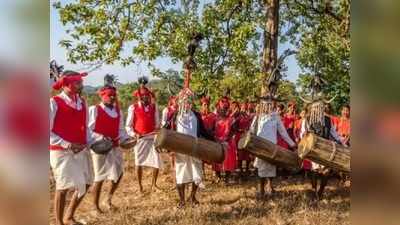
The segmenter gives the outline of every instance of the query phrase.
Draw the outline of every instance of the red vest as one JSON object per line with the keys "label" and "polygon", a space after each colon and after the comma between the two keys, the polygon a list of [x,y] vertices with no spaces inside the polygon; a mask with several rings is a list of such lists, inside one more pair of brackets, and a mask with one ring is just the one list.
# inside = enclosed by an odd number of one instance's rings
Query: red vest
{"label": "red vest", "polygon": [[213,130],[215,123],[216,119],[216,115],[213,113],[201,113],[201,117],[202,121],[204,127],[208,132]]}
{"label": "red vest", "polygon": [[142,105],[136,104],[134,106],[134,120],[132,124],[134,130],[136,134],[142,135],[150,133],[154,131],[156,126],[155,122],[155,105],[151,104],[148,106],[149,110],[148,112],[145,112],[144,108]]}
{"label": "red vest", "polygon": [[[86,118],[86,107],[83,101],[82,104],[82,109],[79,111],[69,106],[62,98],[58,96],[53,97],[57,105],[57,112],[55,116],[52,131],[54,133],[63,139],[67,141],[72,143],[87,144],[87,140],[86,133],[87,129]],[[64,149],[60,146],[51,145],[49,150],[61,150]]]}
{"label": "red vest", "polygon": [[103,108],[99,105],[96,106],[97,110],[97,116],[96,118],[94,132],[101,134],[106,137],[108,137],[112,138],[114,143],[114,147],[118,146],[118,141],[117,139],[119,135],[119,133],[120,111],[118,107],[116,107],[117,115],[119,115],[115,118],[110,117]]}

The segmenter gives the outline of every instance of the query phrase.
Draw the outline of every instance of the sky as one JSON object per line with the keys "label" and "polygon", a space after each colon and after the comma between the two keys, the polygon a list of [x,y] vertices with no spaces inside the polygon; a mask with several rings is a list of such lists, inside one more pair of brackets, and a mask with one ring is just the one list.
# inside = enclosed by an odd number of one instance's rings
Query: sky
{"label": "sky", "polygon": [[[137,78],[141,76],[149,76],[151,78],[149,70],[144,63],[140,65],[133,64],[125,67],[118,65],[105,65],[89,74],[85,79],[85,85],[98,86],[103,84],[103,76],[108,73],[116,75],[119,82],[124,83],[133,82],[137,81]],[[50,12],[50,60],[56,60],[59,65],[64,65],[64,68],[73,70],[82,71],[85,65],[79,64],[72,64],[67,61],[66,50],[58,45],[59,41],[67,37],[66,29],[59,20],[59,16],[58,11],[51,7]],[[154,65],[163,71],[170,69],[179,71],[182,70],[182,63],[174,64],[169,57],[161,57],[152,62]],[[300,74],[300,69],[294,56],[293,55],[285,59],[288,67],[287,79],[294,82],[298,77],[299,72]],[[287,48],[295,49],[294,47],[287,43],[279,45],[279,55]],[[71,0],[62,0],[61,3],[71,2]]]}

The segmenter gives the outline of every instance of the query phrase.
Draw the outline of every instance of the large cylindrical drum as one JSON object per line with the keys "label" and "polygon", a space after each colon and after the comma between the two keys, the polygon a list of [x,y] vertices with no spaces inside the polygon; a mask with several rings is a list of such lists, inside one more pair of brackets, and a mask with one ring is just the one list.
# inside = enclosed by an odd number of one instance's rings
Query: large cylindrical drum
{"label": "large cylindrical drum", "polygon": [[251,153],[259,158],[269,162],[269,163],[285,168],[298,170],[301,166],[301,160],[297,154],[287,149],[281,147],[275,144],[270,141],[263,138],[247,132],[239,142],[238,147],[243,150],[247,151]]}
{"label": "large cylindrical drum", "polygon": [[350,150],[347,148],[334,142],[320,137],[312,133],[309,133],[301,140],[298,146],[298,153],[300,158],[304,158],[339,171],[347,172],[351,172],[350,163]]}
{"label": "large cylindrical drum", "polygon": [[189,155],[208,162],[219,163],[224,162],[224,150],[221,144],[201,138],[195,138],[191,136],[176,132],[168,129],[162,128],[156,136],[155,139],[155,147],[183,154]]}

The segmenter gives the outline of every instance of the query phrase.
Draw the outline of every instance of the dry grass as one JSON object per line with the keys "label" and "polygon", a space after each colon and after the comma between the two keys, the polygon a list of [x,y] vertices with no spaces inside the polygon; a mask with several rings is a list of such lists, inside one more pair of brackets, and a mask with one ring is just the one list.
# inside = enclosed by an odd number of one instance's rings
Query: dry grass
{"label": "dry grass", "polygon": [[[93,225],[125,225],[180,224],[184,225],[193,224],[220,224],[233,225],[250,224],[255,225],[260,224],[287,225],[291,224],[302,225],[311,224],[309,225],[321,224],[326,225],[349,224],[350,202],[349,188],[338,187],[336,180],[332,181],[326,192],[325,199],[316,204],[311,201],[308,194],[309,184],[305,184],[301,177],[293,177],[289,179],[276,179],[276,194],[262,203],[255,200],[256,180],[252,180],[240,185],[226,186],[222,184],[211,184],[211,171],[207,169],[206,189],[199,192],[197,197],[202,204],[196,208],[187,207],[183,210],[176,210],[178,197],[176,191],[170,189],[174,186],[171,175],[166,168],[160,175],[159,186],[165,190],[141,196],[138,190],[137,182],[132,165],[132,160],[126,160],[126,171],[120,186],[113,199],[113,204],[120,208],[113,212],[107,212],[102,215],[95,215],[91,203],[92,197],[90,193],[86,196],[78,210],[76,218],[87,222]],[[145,189],[150,187],[150,173],[148,170],[145,174]],[[53,216],[49,220],[54,224]]]}

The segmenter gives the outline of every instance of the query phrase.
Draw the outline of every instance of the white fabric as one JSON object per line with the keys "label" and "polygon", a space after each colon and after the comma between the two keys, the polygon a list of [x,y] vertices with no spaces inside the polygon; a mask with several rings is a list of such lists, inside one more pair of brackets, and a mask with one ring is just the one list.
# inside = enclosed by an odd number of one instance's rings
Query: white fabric
{"label": "white fabric", "polygon": [[[91,152],[94,174],[94,181],[97,182],[105,180],[112,180],[113,182],[117,182],[123,171],[123,156],[121,151],[118,147],[112,149],[107,155],[97,154],[92,151]],[[93,142],[103,139],[103,135],[93,131],[96,125],[97,111],[97,106],[91,106],[89,109],[89,124],[88,126],[91,132]],[[119,130],[119,137],[122,142],[124,140],[129,137],[127,135],[124,127],[124,123],[122,111],[120,111]],[[108,108],[102,103],[98,105],[105,110],[106,114],[112,118],[117,118],[118,114],[116,108]]]}
{"label": "white fabric", "polygon": [[78,198],[84,195],[86,191],[86,185],[92,184],[92,172],[90,164],[90,160],[89,151],[86,149],[76,154],[71,151],[50,151],[50,163],[53,173],[54,178],[56,183],[56,190],[63,190],[73,188],[78,191]]}
{"label": "white fabric", "polygon": [[[96,141],[104,139],[103,135],[98,133],[94,132],[95,124],[97,116],[97,106],[90,106],[89,109],[89,118],[88,127],[90,131],[91,139],[91,143],[93,143]],[[121,110],[120,109],[119,133],[119,137],[120,141],[124,141],[125,139],[129,138],[124,127],[124,123],[123,114]],[[100,104],[99,104],[101,108],[105,110],[106,114],[112,118],[117,118],[118,116],[117,111],[115,107],[111,109],[107,107],[102,103]]]}
{"label": "white fabric", "polygon": [[159,154],[155,149],[154,144],[154,139],[155,135],[149,135],[139,139],[137,143],[134,148],[135,164],[137,166],[144,166],[156,168],[161,168],[162,166],[162,161]]}
{"label": "white fabric", "polygon": [[[134,109],[135,109],[134,105],[130,105],[128,109],[128,113],[125,127],[127,134],[132,137],[135,136],[135,132],[133,128],[134,114]],[[160,122],[158,108],[156,104],[155,106],[155,113],[154,117],[156,126],[156,129],[159,128],[159,124]],[[150,106],[148,106],[144,109],[146,113],[148,111]],[[141,101],[137,104],[141,105]]]}
{"label": "white fabric", "polygon": [[[70,143],[67,141],[63,139],[56,134],[52,132],[54,121],[57,111],[57,105],[56,101],[52,98],[50,98],[49,124],[50,126],[50,145],[59,145],[63,147],[63,148],[67,148],[68,147]],[[68,95],[63,92],[61,92],[58,96],[63,100],[67,103],[66,104],[77,110],[82,110],[83,101],[77,94],[77,102],[75,103]],[[92,142],[91,141],[91,138],[90,131],[91,130],[87,129],[87,133],[88,143]],[[88,114],[86,118],[88,122]]]}
{"label": "white fabric", "polygon": [[[290,146],[294,146],[295,144],[291,139],[288,134],[283,124],[279,115],[275,112],[269,114],[263,114],[254,118],[251,125],[250,129],[253,133],[257,131],[256,135],[270,141],[275,144],[277,143],[277,137],[278,131],[281,136]],[[256,157],[254,162],[254,166],[258,169],[258,177],[276,177],[276,166],[271,164],[266,161]]]}
{"label": "white fabric", "polygon": [[94,177],[94,182],[97,182],[106,180],[110,180],[116,183],[122,174],[123,172],[123,156],[122,151],[118,148],[113,148],[110,152],[104,155],[102,154],[97,154],[92,151],[91,152],[92,159],[93,163]]}
{"label": "white fabric", "polygon": [[168,107],[165,107],[162,112],[161,121],[161,127],[164,127],[166,125],[168,113]]}
{"label": "white fabric", "polygon": [[[197,186],[201,183],[203,174],[202,167],[202,162],[201,160],[185,154],[176,153],[175,169],[176,173],[176,180],[177,184],[182,184],[194,182]],[[185,134],[197,138],[197,134],[198,124],[197,118],[191,110],[189,113],[179,114],[177,118],[177,132]]]}

